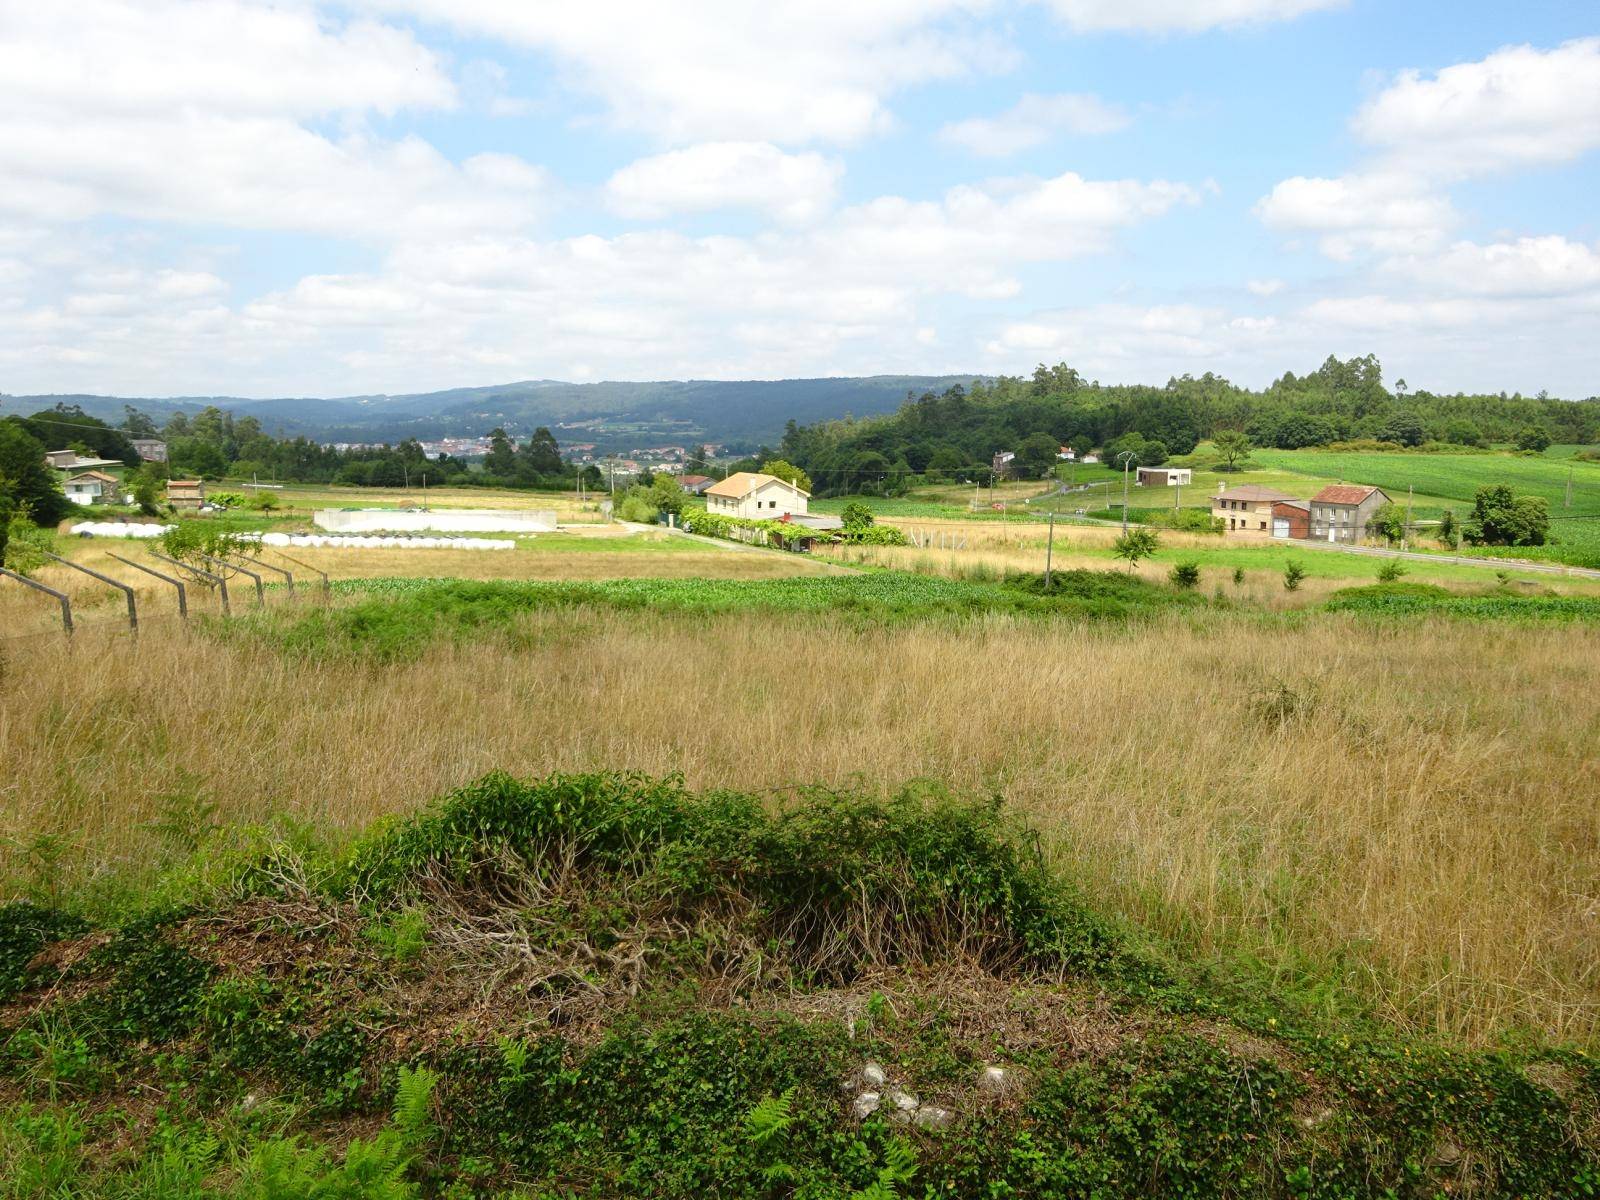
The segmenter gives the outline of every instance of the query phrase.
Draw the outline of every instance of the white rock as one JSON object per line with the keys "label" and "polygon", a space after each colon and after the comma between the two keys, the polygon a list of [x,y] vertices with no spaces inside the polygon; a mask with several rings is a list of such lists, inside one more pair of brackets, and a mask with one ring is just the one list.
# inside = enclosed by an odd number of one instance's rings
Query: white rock
{"label": "white rock", "polygon": [[1013,1073],[1004,1068],[990,1065],[983,1068],[979,1077],[979,1086],[982,1091],[993,1093],[1001,1093],[1009,1090],[1013,1083]]}
{"label": "white rock", "polygon": [[870,1062],[862,1066],[861,1077],[864,1083],[875,1088],[880,1088],[887,1080],[886,1072],[879,1064]]}
{"label": "white rock", "polygon": [[879,1093],[870,1091],[859,1094],[853,1102],[853,1111],[858,1119],[864,1119],[877,1111],[881,1104],[881,1097]]}
{"label": "white rock", "polygon": [[948,1127],[954,1119],[954,1115],[950,1110],[936,1106],[930,1105],[919,1108],[911,1117],[911,1121],[919,1127],[927,1129],[942,1129]]}
{"label": "white rock", "polygon": [[919,1102],[915,1096],[904,1091],[897,1090],[890,1093],[889,1099],[898,1111],[908,1113],[915,1111],[919,1107]]}

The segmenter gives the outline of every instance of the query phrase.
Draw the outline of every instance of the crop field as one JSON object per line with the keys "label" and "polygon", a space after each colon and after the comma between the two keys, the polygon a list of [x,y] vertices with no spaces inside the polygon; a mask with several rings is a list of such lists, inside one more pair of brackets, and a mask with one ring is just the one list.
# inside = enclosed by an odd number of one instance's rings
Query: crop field
{"label": "crop field", "polygon": [[[456,487],[452,488],[387,488],[305,484],[286,484],[277,489],[261,488],[260,495],[268,496],[293,513],[323,508],[403,508],[423,504],[443,509],[482,508],[518,510],[555,510],[562,523],[600,522],[597,498],[592,495],[581,501],[575,492],[543,492],[520,489]],[[253,494],[247,482],[227,481],[212,486],[212,491],[237,491],[247,496]]]}
{"label": "crop field", "polygon": [[[254,557],[292,573],[301,589],[315,589],[320,583],[317,570],[336,580],[411,577],[520,580],[691,579],[777,579],[833,573],[840,568],[804,556],[710,545],[665,533],[629,533],[613,526],[520,538],[514,551],[299,547],[284,552],[265,547]],[[135,588],[140,615],[149,620],[176,616],[175,589],[119,561],[114,555],[168,572],[139,541],[58,538],[57,549],[63,556]],[[123,627],[126,612],[119,592],[69,567],[47,564],[33,572],[38,580],[69,595],[79,625]],[[60,629],[59,609],[53,600],[8,580],[0,580],[0,629],[6,637],[47,635]],[[187,594],[193,613],[218,612],[220,599],[209,589],[192,581]],[[236,575],[230,583],[231,598],[242,609],[250,606],[253,586],[246,576]],[[281,574],[263,572],[268,584],[282,584]]]}

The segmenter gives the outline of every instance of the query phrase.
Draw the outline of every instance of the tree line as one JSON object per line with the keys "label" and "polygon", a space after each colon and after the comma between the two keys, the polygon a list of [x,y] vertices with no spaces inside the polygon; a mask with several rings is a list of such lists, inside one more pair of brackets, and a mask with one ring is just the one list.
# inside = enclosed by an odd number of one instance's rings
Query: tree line
{"label": "tree line", "polygon": [[986,477],[996,452],[1012,452],[1019,472],[1043,476],[1055,466],[1058,447],[1067,444],[1080,454],[1099,449],[1105,462],[1130,449],[1142,465],[1158,465],[1170,456],[1190,454],[1202,440],[1212,439],[1224,463],[1235,465],[1252,446],[1295,449],[1359,440],[1417,449],[1431,444],[1476,448],[1506,442],[1537,451],[1552,443],[1600,442],[1600,397],[1579,401],[1500,394],[1444,394],[1410,389],[1403,379],[1386,388],[1379,359],[1370,355],[1346,360],[1330,357],[1309,375],[1285,374],[1262,391],[1243,388],[1216,374],[1174,377],[1164,387],[1104,384],[1086,380],[1069,365],[1039,366],[1030,378],[1008,377],[909,398],[896,413],[874,418],[833,420],[802,426],[790,421],[778,452],[812,476],[819,494],[897,493],[920,477],[966,479]]}
{"label": "tree line", "polygon": [[[491,447],[479,471],[463,458],[445,455],[430,458],[415,438],[395,444],[341,449],[302,437],[282,438],[269,435],[254,416],[237,417],[213,405],[192,416],[176,412],[162,426],[134,406],[125,406],[121,427],[115,427],[75,406],[61,404],[22,418],[8,418],[46,449],[70,448],[140,469],[141,461],[132,444],[135,438],[159,438],[167,443],[166,475],[210,480],[253,477],[265,481],[339,484],[381,487],[417,486],[425,475],[428,484],[561,489],[578,486],[579,468],[563,460],[553,433],[542,426],[520,445],[498,427],[490,433]],[[588,486],[599,486],[599,470],[589,466]],[[144,464],[143,469],[161,476],[162,464]]]}

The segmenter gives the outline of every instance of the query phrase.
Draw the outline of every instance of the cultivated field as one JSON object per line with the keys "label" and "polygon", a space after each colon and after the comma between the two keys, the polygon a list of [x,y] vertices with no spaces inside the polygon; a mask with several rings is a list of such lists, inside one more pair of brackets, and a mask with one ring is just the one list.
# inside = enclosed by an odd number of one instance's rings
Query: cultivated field
{"label": "cultivated field", "polygon": [[[1200,587],[1209,592],[1219,589],[1232,598],[1273,608],[1300,608],[1318,603],[1336,588],[1375,581],[1386,560],[1269,540],[1255,541],[1161,530],[1157,554],[1137,565],[1134,574],[1151,581],[1164,581],[1175,564],[1193,562],[1201,568]],[[817,552],[839,562],[939,574],[955,578],[985,578],[1001,572],[1041,572],[1045,566],[1047,531],[1040,523],[953,520],[895,516],[882,521],[922,538],[925,545],[901,547],[844,545],[825,548]],[[1103,570],[1119,566],[1111,547],[1120,532],[1115,526],[1074,525],[1057,523],[1052,563],[1059,569],[1081,568]],[[1497,568],[1409,560],[1401,564],[1407,578],[1464,590],[1499,586]],[[1511,588],[1561,594],[1600,595],[1600,580],[1515,570],[1515,563],[1506,564]],[[1290,562],[1299,563],[1307,577],[1296,592],[1285,592],[1282,573]],[[1234,582],[1235,569],[1245,572],[1243,583]]]}
{"label": "cultivated field", "polygon": [[1514,1028],[1593,1045],[1600,1034],[1600,760],[1600,701],[1589,664],[1600,659],[1600,632],[1592,625],[1541,627],[1177,612],[1128,625],[1026,616],[868,620],[767,612],[693,616],[580,605],[523,614],[510,634],[442,641],[416,659],[381,669],[338,653],[286,654],[246,634],[225,639],[157,624],[139,641],[34,639],[7,646],[0,717],[2,872],[8,890],[116,897],[164,864],[178,862],[207,826],[288,819],[340,837],[496,768],[522,775],[605,768],[683,774],[692,785],[771,792],[812,783],[891,789],[918,778],[974,795],[997,795],[1040,826],[1052,856],[1098,907],[1136,922],[1187,958],[1260,978],[1334,1009],[1359,1000],[1413,1027],[1484,1043]]}
{"label": "cultivated field", "polygon": [[[838,568],[802,556],[706,544],[666,533],[633,533],[614,525],[520,538],[512,551],[296,547],[285,552],[266,547],[252,557],[291,572],[302,589],[316,590],[319,570],[335,580],[400,576],[441,578],[584,580],[638,578],[766,579],[827,573]],[[134,588],[142,620],[176,617],[175,589],[117,560],[116,555],[173,574],[137,540],[58,538],[58,553]],[[67,567],[47,563],[32,574],[41,582],[69,594],[79,626],[125,627],[125,606],[120,592]],[[53,634],[60,630],[59,607],[49,597],[0,579],[0,639]],[[187,589],[191,613],[219,613],[218,595],[196,582]],[[254,604],[253,583],[243,574],[230,579],[230,599],[241,612]],[[282,584],[282,575],[264,571],[266,582]]]}
{"label": "cultivated field", "polygon": [[[598,522],[602,520],[596,497],[592,493],[581,500],[575,492],[548,492],[501,488],[439,487],[384,488],[305,484],[287,484],[276,490],[263,488],[261,494],[273,497],[288,513],[309,516],[309,510],[324,508],[409,508],[425,502],[428,506],[443,509],[481,508],[556,511],[561,523]],[[229,481],[213,485],[215,491],[235,490],[247,495],[253,494],[247,482]]]}

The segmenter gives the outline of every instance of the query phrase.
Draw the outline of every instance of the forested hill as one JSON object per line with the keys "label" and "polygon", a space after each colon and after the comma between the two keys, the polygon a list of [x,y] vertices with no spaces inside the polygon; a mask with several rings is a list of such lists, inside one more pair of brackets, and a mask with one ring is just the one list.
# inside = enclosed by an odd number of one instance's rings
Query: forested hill
{"label": "forested hill", "polygon": [[1526,433],[1564,444],[1600,442],[1600,396],[1573,402],[1542,396],[1440,394],[1407,388],[1403,379],[1386,388],[1378,359],[1369,356],[1342,361],[1332,357],[1309,375],[1287,373],[1264,390],[1249,390],[1213,374],[1170,379],[1165,386],[1107,385],[1086,381],[1070,366],[1039,367],[1031,379],[1009,377],[923,393],[892,414],[876,418],[789,424],[782,445],[781,456],[805,469],[820,494],[896,489],[909,475],[988,468],[996,451],[1012,451],[1039,469],[1054,464],[1054,447],[1068,444],[1078,451],[1146,445],[1139,458],[1147,465],[1191,452],[1200,441],[1225,431],[1243,432],[1256,445],[1294,449],[1362,438],[1414,447],[1434,442],[1471,446],[1514,441]]}
{"label": "forested hill", "polygon": [[482,436],[498,425],[515,436],[541,427],[595,421],[601,426],[582,440],[604,443],[613,439],[606,426],[614,426],[619,449],[643,434],[665,440],[755,444],[776,441],[786,421],[815,422],[851,414],[863,416],[893,412],[909,395],[972,384],[977,376],[882,376],[752,381],[689,380],[685,381],[575,383],[541,380],[404,395],[258,399],[218,396],[159,399],[84,395],[0,396],[0,415],[32,412],[64,404],[111,423],[121,423],[128,406],[152,417],[159,425],[178,412],[192,417],[211,405],[239,417],[253,417],[265,432],[279,436],[303,436],[317,441],[382,442],[455,436]]}

